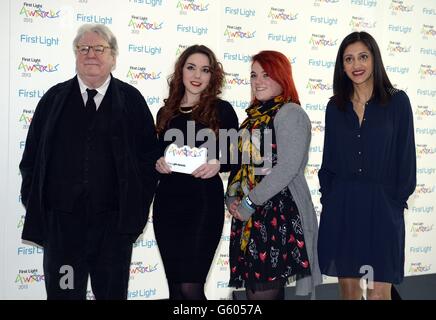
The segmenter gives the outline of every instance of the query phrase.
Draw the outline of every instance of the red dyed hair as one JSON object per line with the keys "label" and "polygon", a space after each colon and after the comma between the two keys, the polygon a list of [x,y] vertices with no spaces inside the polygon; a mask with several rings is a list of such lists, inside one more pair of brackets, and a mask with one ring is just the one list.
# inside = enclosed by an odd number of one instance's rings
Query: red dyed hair
{"label": "red dyed hair", "polygon": [[277,51],[266,50],[260,52],[252,57],[252,63],[257,61],[262,67],[267,74],[282,87],[283,91],[282,95],[286,101],[290,101],[299,105],[300,103],[297,90],[296,89],[292,75],[292,71],[291,64],[288,59],[285,55]]}

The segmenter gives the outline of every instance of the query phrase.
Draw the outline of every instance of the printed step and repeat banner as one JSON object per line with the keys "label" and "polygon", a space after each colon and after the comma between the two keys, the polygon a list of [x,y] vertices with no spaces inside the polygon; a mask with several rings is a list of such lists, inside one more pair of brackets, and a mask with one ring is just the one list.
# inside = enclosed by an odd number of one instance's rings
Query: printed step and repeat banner
{"label": "printed step and repeat banner", "polygon": [[[193,44],[204,44],[213,49],[224,66],[226,76],[223,98],[231,102],[242,122],[250,99],[250,57],[261,50],[268,49],[282,51],[292,63],[294,77],[302,105],[312,121],[312,141],[306,173],[318,216],[321,210],[317,173],[322,159],[325,108],[332,91],[332,82],[336,53],[343,38],[352,31],[367,31],[375,37],[381,49],[387,73],[396,87],[407,92],[413,106],[418,167],[418,186],[409,201],[409,209],[406,213],[406,254],[405,273],[410,276],[436,272],[436,214],[434,210],[436,189],[436,2],[431,0],[256,0],[56,0],[24,1],[12,0],[1,2],[2,20],[9,26],[3,30],[3,72],[9,71],[9,77],[2,75],[2,90],[9,88],[1,108],[0,121],[5,136],[0,139],[3,157],[0,173],[4,200],[0,205],[2,224],[1,286],[3,299],[45,299],[42,248],[23,243],[20,239],[25,213],[19,194],[21,180],[18,165],[21,158],[27,132],[38,101],[51,86],[76,75],[72,42],[79,25],[86,23],[106,24],[115,34],[119,42],[120,51],[114,76],[139,88],[155,117],[168,92],[167,78],[173,69],[176,58],[187,47]],[[152,213],[143,235],[135,242],[130,271],[129,299],[166,299],[168,294],[164,270],[153,231]],[[229,269],[228,251],[230,219],[226,213],[222,237],[205,286],[208,299],[231,299],[231,291],[228,287]],[[93,299],[93,293],[89,290],[88,298]]]}

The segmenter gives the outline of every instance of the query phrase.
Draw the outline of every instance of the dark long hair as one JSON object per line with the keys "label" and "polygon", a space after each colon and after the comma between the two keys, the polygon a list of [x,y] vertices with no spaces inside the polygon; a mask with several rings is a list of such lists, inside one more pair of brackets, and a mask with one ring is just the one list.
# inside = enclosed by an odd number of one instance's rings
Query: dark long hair
{"label": "dark long hair", "polygon": [[346,74],[344,70],[343,57],[345,49],[352,44],[360,41],[368,48],[372,55],[373,59],[373,97],[383,104],[387,103],[390,98],[390,92],[393,87],[388,77],[384,67],[381,55],[380,50],[375,40],[369,33],[363,31],[361,32],[354,32],[345,37],[340,46],[337,54],[334,73],[333,86],[333,91],[334,95],[332,98],[335,103],[341,110],[345,110],[346,103],[350,100],[354,92],[353,83]]}
{"label": "dark long hair", "polygon": [[[290,101],[300,105],[298,94],[294,82],[292,75],[292,71],[291,64],[288,59],[285,55],[277,51],[267,50],[258,53],[252,57],[252,63],[257,62],[259,63],[267,74],[282,87],[283,91],[282,95],[286,101]],[[255,97],[252,98],[255,100]]]}
{"label": "dark long hair", "polygon": [[224,83],[224,72],[221,63],[217,61],[216,57],[212,50],[203,45],[193,45],[184,50],[175,63],[174,72],[168,79],[169,89],[169,93],[168,98],[164,99],[164,105],[161,109],[157,121],[157,130],[158,134],[162,133],[167,127],[170,120],[179,114],[179,107],[185,92],[185,87],[183,83],[183,68],[187,60],[192,54],[199,53],[206,55],[209,59],[211,76],[210,81],[206,89],[201,93],[198,107],[194,109],[192,115],[193,119],[199,122],[217,132],[219,128],[218,114],[216,108],[216,104],[217,96],[221,93],[221,89]]}

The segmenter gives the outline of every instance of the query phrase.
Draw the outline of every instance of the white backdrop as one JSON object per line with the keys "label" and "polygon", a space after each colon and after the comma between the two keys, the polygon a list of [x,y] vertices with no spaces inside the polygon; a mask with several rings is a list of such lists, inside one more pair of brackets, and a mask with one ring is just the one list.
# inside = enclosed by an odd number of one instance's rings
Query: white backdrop
{"label": "white backdrop", "polygon": [[[0,160],[0,215],[2,223],[0,229],[0,299],[45,299],[42,263],[42,249],[21,242],[20,237],[25,213],[18,196],[21,180],[18,168],[28,128],[37,102],[49,87],[74,76],[75,68],[72,41],[79,26],[84,23],[93,22],[107,24],[118,38],[120,51],[114,75],[138,88],[146,99],[153,114],[160,108],[167,93],[166,78],[173,69],[174,62],[183,49],[195,43],[207,45],[215,51],[226,72],[226,83],[222,98],[229,100],[242,121],[250,98],[249,74],[250,56],[265,48],[283,52],[292,61],[294,77],[302,105],[312,119],[313,133],[309,162],[306,173],[317,213],[320,212],[317,172],[320,166],[323,144],[325,106],[332,93],[332,81],[335,57],[341,40],[353,30],[369,31],[378,41],[389,77],[395,86],[406,91],[411,100],[415,118],[418,167],[418,187],[409,201],[409,209],[406,213],[406,275],[417,275],[436,272],[436,229],[435,196],[436,156],[436,85],[436,0],[255,0],[52,0],[26,1],[8,0],[0,3],[0,18],[4,22],[0,32],[2,38],[0,88],[3,102],[0,111],[0,147],[3,151]],[[144,233],[135,245],[131,267],[129,299],[160,299],[169,296],[151,218]],[[229,219],[227,215],[222,238],[208,277],[206,292],[209,299],[229,299],[231,290],[227,286],[229,270],[228,265]],[[89,299],[94,297],[89,290]]]}

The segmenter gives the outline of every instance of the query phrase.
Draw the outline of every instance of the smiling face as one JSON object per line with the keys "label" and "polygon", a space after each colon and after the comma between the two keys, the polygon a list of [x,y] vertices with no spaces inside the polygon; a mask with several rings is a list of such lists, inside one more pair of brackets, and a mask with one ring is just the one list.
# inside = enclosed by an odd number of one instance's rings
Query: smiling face
{"label": "smiling face", "polygon": [[183,67],[183,83],[185,87],[185,95],[187,103],[196,103],[199,99],[202,92],[208,87],[211,77],[210,67],[210,63],[209,59],[205,54],[199,53],[195,53],[188,57]]}
{"label": "smiling face", "polygon": [[[112,56],[110,48],[106,48],[102,54],[96,54],[94,50],[91,48],[87,54],[82,54],[76,50],[76,66],[77,72],[80,77],[85,83],[88,86],[92,88],[97,88],[103,84],[110,74],[115,65],[116,61],[115,57]],[[94,32],[86,32],[78,42],[79,46],[85,45],[92,46],[101,45],[106,47],[110,45],[101,36]]]}
{"label": "smiling face", "polygon": [[262,102],[269,100],[281,94],[282,94],[283,90],[279,83],[272,79],[264,70],[259,62],[255,61],[252,65],[251,70],[251,86],[252,92],[256,99]]}
{"label": "smiling face", "polygon": [[344,51],[343,58],[343,62],[344,70],[347,75],[354,85],[369,85],[372,89],[373,83],[373,74],[374,70],[373,63],[373,57],[370,51],[366,45],[359,41],[352,44],[348,45]]}

